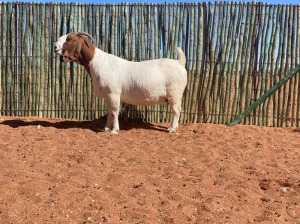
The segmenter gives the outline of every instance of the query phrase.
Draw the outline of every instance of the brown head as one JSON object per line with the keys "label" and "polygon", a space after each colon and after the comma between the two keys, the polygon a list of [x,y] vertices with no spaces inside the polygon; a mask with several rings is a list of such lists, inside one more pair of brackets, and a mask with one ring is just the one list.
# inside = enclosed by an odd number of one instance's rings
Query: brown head
{"label": "brown head", "polygon": [[87,69],[89,63],[93,58],[95,53],[95,49],[96,47],[89,42],[86,37],[86,36],[91,38],[94,41],[92,37],[89,34],[81,32],[77,32],[79,33],[70,33],[59,38],[57,42],[55,44],[55,48],[54,50],[56,54],[60,55],[60,60],[63,62],[68,62],[73,61],[82,65],[86,67]]}

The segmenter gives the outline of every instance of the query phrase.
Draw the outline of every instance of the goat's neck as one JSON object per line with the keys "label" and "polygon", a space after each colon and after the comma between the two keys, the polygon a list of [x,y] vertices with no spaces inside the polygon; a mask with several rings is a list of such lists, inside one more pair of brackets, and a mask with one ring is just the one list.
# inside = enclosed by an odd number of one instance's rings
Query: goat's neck
{"label": "goat's neck", "polygon": [[91,60],[93,60],[96,51],[96,47],[93,45],[89,43],[85,44],[87,45],[83,45],[77,59],[76,58],[76,62],[84,66],[87,71],[91,76],[90,71],[89,65]]}

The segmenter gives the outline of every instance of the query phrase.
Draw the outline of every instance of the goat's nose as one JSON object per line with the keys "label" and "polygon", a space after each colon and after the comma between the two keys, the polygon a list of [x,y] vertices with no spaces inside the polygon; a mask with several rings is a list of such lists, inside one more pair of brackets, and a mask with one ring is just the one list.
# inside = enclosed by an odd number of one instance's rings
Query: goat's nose
{"label": "goat's nose", "polygon": [[54,52],[57,53],[58,51],[58,47],[56,46],[54,46]]}

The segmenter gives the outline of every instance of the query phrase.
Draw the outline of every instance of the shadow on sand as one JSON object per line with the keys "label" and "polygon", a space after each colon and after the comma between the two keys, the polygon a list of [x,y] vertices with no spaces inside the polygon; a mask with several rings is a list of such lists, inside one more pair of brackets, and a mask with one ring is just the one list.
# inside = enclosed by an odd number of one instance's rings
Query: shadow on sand
{"label": "shadow on sand", "polygon": [[[37,126],[39,125],[45,127],[53,127],[59,129],[66,129],[73,128],[88,129],[94,132],[101,132],[105,131],[103,129],[106,123],[106,119],[104,118],[100,118],[100,119],[89,121],[67,120],[55,120],[51,121],[41,120],[34,120],[16,119],[4,120],[4,121],[0,123],[0,125],[7,125],[13,128],[16,128],[24,126]],[[150,124],[152,123],[142,122],[137,123],[135,122],[126,122],[122,120],[119,121],[120,125],[120,129],[126,131],[133,129],[150,129],[165,132],[167,131],[166,127]]]}

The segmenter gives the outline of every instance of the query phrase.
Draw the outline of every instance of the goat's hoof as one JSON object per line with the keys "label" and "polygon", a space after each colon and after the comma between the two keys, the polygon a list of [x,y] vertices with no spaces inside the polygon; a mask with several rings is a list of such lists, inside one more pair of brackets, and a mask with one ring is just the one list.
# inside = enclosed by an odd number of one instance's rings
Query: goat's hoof
{"label": "goat's hoof", "polygon": [[112,130],[109,129],[111,128],[106,127],[103,129],[103,130],[107,132]]}
{"label": "goat's hoof", "polygon": [[175,133],[177,128],[175,127],[172,127],[168,128],[169,133]]}
{"label": "goat's hoof", "polygon": [[114,135],[119,133],[118,132],[117,130],[116,130],[112,130],[110,133]]}

